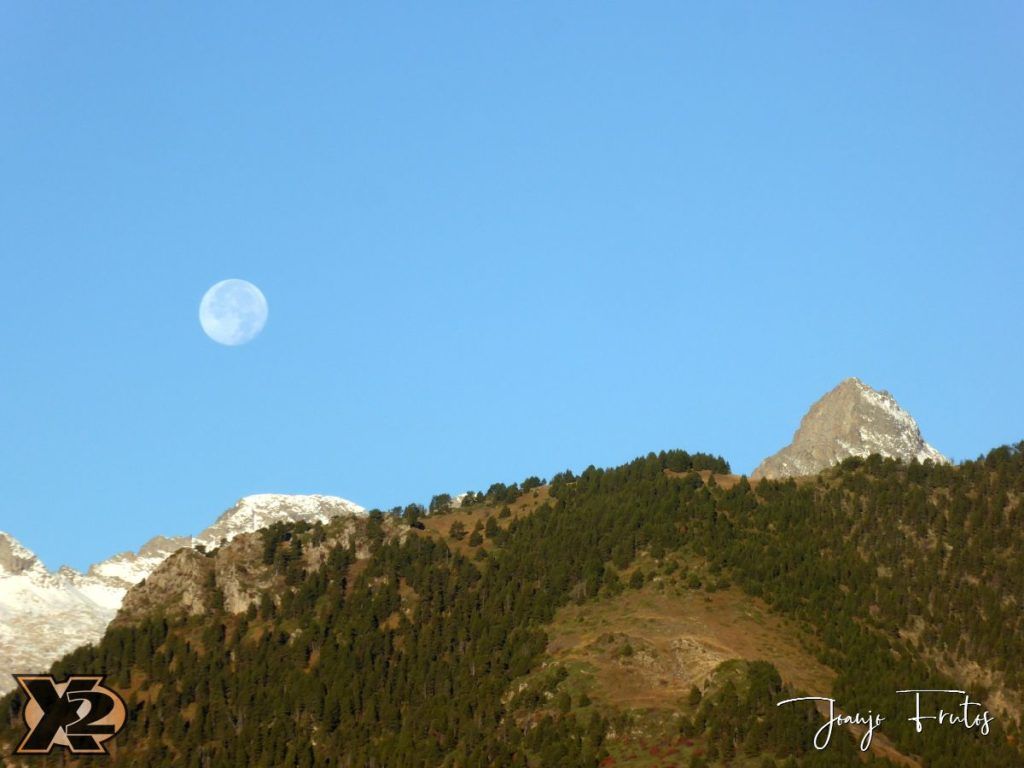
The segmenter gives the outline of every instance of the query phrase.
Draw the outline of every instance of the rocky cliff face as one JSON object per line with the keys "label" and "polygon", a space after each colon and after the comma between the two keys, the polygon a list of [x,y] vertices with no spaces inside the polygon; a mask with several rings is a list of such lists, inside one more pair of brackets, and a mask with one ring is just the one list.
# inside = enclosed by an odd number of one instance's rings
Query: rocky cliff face
{"label": "rocky cliff face", "polygon": [[848,378],[813,404],[802,420],[791,444],[763,461],[752,474],[752,479],[789,477],[813,475],[850,457],[865,457],[874,453],[908,462],[914,459],[920,461],[949,462],[946,458],[925,441],[916,422],[887,391],[874,389],[855,378]]}
{"label": "rocky cliff face", "polygon": [[[204,557],[191,549],[197,545],[210,550],[278,521],[326,522],[338,516],[363,516],[363,508],[342,498],[327,496],[301,496],[263,494],[242,498],[196,537],[154,537],[136,552],[123,552],[90,567],[85,574],[65,566],[50,573],[37,556],[8,534],[0,532],[0,695],[14,687],[12,673],[45,672],[52,662],[77,647],[98,640],[117,613],[128,591],[148,576],[177,551],[188,550],[179,567],[186,568]],[[224,598],[247,605],[248,596],[230,593],[229,586]],[[174,596],[180,602],[199,601],[200,592]],[[181,573],[183,590],[191,583]]]}
{"label": "rocky cliff face", "polygon": [[[238,614],[259,603],[264,594],[273,598],[282,594],[287,587],[278,569],[263,561],[263,537],[257,532],[239,534],[222,547],[205,553],[189,548],[178,551],[159,566],[147,579],[128,591],[113,625],[128,625],[155,614],[174,616],[204,614],[221,605],[227,612]],[[363,514],[341,513],[331,518],[315,538],[315,543],[307,545],[302,552],[301,567],[306,574],[318,570],[326,561],[328,554],[335,546],[352,547],[358,560],[370,557],[369,543],[366,535],[367,519]],[[389,516],[382,521],[385,537],[408,535],[408,527],[395,518]]]}
{"label": "rocky cliff face", "polygon": [[41,567],[41,563],[33,553],[8,534],[0,532],[0,574],[18,575]]}

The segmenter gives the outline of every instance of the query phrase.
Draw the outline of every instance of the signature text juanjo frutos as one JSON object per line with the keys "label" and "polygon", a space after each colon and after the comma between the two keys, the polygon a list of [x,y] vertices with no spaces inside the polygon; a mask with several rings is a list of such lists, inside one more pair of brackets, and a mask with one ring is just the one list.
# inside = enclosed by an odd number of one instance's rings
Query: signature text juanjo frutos
{"label": "signature text juanjo frutos", "polygon": [[[927,727],[955,727],[969,730],[977,728],[982,735],[987,735],[994,718],[980,703],[972,701],[966,691],[941,689],[923,689],[919,690],[901,690],[896,693],[914,697],[914,714],[906,719],[915,724],[915,729],[919,734]],[[806,701],[823,702],[827,705],[827,722],[816,731],[813,743],[816,750],[824,750],[829,744],[835,726],[850,726],[858,732],[863,731],[859,746],[862,751],[868,751],[875,732],[887,718],[881,714],[871,712],[837,713],[835,700],[827,697],[797,697],[778,702],[777,706]]]}

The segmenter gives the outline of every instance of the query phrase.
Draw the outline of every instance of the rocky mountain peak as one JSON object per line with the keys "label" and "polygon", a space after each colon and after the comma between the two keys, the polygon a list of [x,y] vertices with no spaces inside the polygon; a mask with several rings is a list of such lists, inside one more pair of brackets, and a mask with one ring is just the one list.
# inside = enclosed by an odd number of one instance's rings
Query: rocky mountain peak
{"label": "rocky mountain peak", "polygon": [[912,416],[902,408],[888,391],[874,389],[857,378],[851,377],[844,380],[813,404],[803,419],[790,444],[761,463],[752,474],[752,478],[777,478],[813,475],[849,457],[865,457],[875,453],[909,462],[913,459],[947,463],[947,459],[923,439],[919,426]]}
{"label": "rocky mountain peak", "polygon": [[18,574],[28,571],[39,569],[43,567],[37,556],[25,547],[12,536],[0,530],[0,574]]}
{"label": "rocky mountain peak", "polygon": [[117,554],[89,567],[86,577],[97,580],[108,586],[124,590],[139,582],[169,556],[179,549],[192,546],[192,536],[172,537],[156,536],[148,541],[135,553],[128,551]]}
{"label": "rocky mountain peak", "polygon": [[166,556],[166,552],[173,552],[180,548],[191,545],[191,537],[185,536],[170,537],[159,535],[152,538],[143,545],[138,551],[138,556]]}

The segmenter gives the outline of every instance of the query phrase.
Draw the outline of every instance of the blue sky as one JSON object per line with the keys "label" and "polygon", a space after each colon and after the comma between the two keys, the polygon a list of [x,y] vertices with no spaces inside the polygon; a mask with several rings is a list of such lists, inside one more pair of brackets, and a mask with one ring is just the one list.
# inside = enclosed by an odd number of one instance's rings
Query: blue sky
{"label": "blue sky", "polygon": [[[1024,277],[1024,8],[1018,3],[595,3],[280,5],[184,3],[23,3],[0,6],[0,523],[50,564],[82,566],[161,534],[197,532],[242,494],[319,491],[382,507],[568,468],[617,464],[650,450],[676,447],[722,453],[742,472],[787,442],[808,404],[849,374],[895,393],[936,447],[959,460],[1024,436],[1021,288]],[[205,288],[228,276],[250,279],[266,294],[271,315],[263,335],[244,347],[221,348],[202,335],[196,312]]]}

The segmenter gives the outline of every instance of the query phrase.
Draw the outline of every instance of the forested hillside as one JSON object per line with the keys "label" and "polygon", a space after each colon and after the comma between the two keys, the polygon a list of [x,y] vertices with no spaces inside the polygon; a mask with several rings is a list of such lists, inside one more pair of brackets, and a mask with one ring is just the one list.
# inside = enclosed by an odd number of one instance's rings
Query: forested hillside
{"label": "forested hillside", "polygon": [[[821,718],[809,708],[773,706],[780,699],[799,694],[765,655],[763,661],[724,662],[671,707],[636,709],[572,688],[572,672],[548,657],[548,641],[567,607],[626,604],[633,589],[690,590],[709,599],[724,589],[749,596],[790,622],[820,664],[834,671],[832,690],[801,693],[835,696],[846,710],[904,712],[897,689],[966,687],[992,709],[1004,706],[990,735],[943,727],[915,734],[910,724],[891,716],[882,729],[896,747],[891,757],[926,766],[1008,766],[1022,763],[1010,714],[1023,686],[1024,625],[1020,615],[1024,458],[1018,445],[957,467],[907,464],[876,458],[852,461],[807,482],[731,479],[721,458],[675,452],[650,455],[615,469],[560,474],[544,485],[537,478],[470,496],[458,511],[442,496],[427,511],[411,506],[400,517],[374,512],[351,536],[351,521],[274,527],[210,553],[192,569],[204,594],[183,611],[170,600],[149,602],[146,615],[123,616],[97,647],[82,648],[54,666],[57,673],[107,672],[128,703],[130,720],[117,738],[112,764],[139,766],[346,766],[849,765],[857,761],[856,746],[845,729],[823,753],[809,746]],[[224,561],[264,589],[248,608],[233,614],[225,597]],[[668,728],[664,750],[639,754],[623,748],[646,719]],[[19,694],[1,700],[0,739],[8,754],[22,734]],[[627,657],[638,650],[610,635],[604,657]],[[57,753],[32,764],[64,765]]]}

